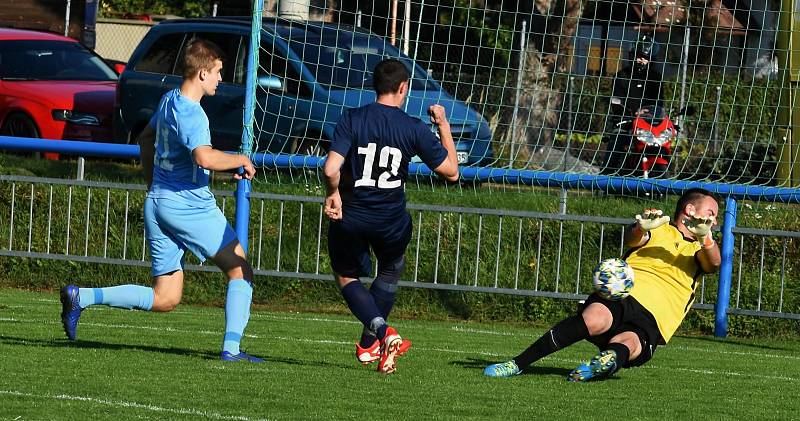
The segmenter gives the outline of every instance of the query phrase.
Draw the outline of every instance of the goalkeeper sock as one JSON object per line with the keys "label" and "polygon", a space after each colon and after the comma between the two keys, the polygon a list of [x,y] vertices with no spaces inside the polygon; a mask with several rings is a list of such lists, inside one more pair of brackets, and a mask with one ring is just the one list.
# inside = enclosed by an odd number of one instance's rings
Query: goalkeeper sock
{"label": "goalkeeper sock", "polygon": [[579,314],[563,320],[553,327],[518,356],[513,359],[516,364],[521,369],[544,357],[581,340],[589,338],[589,333],[582,316]]}
{"label": "goalkeeper sock", "polygon": [[630,351],[627,346],[621,343],[611,343],[607,346],[608,350],[613,350],[616,354],[616,372],[625,365],[627,364],[630,356]]}
{"label": "goalkeeper sock", "polygon": [[249,320],[253,289],[251,284],[243,279],[233,279],[228,284],[225,307],[225,322],[226,320],[225,334],[223,340],[223,351],[227,351],[234,355],[240,354],[240,343],[245,328]]}
{"label": "goalkeeper sock", "polygon": [[355,280],[344,286],[340,291],[352,313],[354,314],[367,330],[371,331],[378,339],[382,339],[385,335],[387,325],[378,308],[375,303],[375,301],[369,292],[360,281]]}
{"label": "goalkeeper sock", "polygon": [[82,309],[92,305],[96,305],[100,304],[115,307],[130,309],[134,308],[147,311],[151,310],[154,298],[154,293],[153,288],[136,285],[123,285],[119,286],[102,288],[79,288],[79,302]]}

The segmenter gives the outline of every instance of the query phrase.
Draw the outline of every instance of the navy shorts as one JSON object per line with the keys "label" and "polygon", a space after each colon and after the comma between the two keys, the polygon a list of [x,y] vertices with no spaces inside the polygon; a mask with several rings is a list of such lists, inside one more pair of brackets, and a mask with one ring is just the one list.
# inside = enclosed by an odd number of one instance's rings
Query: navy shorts
{"label": "navy shorts", "polygon": [[583,309],[596,302],[604,305],[609,309],[613,317],[612,325],[608,331],[600,335],[592,337],[586,340],[596,345],[601,351],[607,349],[610,340],[615,336],[624,332],[631,331],[637,335],[641,343],[642,351],[636,359],[630,360],[624,365],[625,368],[639,366],[651,359],[657,347],[663,340],[654,316],[634,298],[630,296],[618,301],[607,300],[595,294],[591,294],[578,312],[582,313]]}
{"label": "navy shorts", "polygon": [[370,255],[370,247],[374,253],[379,265],[393,264],[404,257],[405,252],[411,238],[412,224],[410,215],[405,211],[396,218],[381,221],[367,220],[354,213],[344,212],[342,221],[330,221],[328,235],[328,249],[333,271],[340,275],[351,278],[357,278],[370,275],[372,265]]}

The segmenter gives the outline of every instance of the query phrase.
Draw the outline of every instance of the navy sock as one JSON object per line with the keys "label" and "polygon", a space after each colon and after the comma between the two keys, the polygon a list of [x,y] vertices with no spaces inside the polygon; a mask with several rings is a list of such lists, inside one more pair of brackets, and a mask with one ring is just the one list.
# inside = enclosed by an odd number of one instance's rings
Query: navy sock
{"label": "navy sock", "polygon": [[577,314],[558,323],[518,356],[513,359],[519,368],[524,368],[536,361],[548,355],[575,343],[581,340],[589,338],[589,333],[581,314]]}
{"label": "navy sock", "polygon": [[[369,291],[384,321],[388,320],[388,318],[396,298],[397,280],[379,275],[372,284]],[[369,329],[365,327],[360,340],[360,347],[365,348],[374,343],[376,337]]]}
{"label": "navy sock", "polygon": [[364,326],[375,334],[378,339],[382,339],[385,335],[386,329],[386,324],[373,298],[367,289],[357,280],[346,284],[340,291],[352,313],[359,319]]}
{"label": "navy sock", "polygon": [[383,318],[387,320],[396,299],[397,283],[397,279],[391,280],[387,279],[379,275],[372,284],[369,291],[373,298]]}

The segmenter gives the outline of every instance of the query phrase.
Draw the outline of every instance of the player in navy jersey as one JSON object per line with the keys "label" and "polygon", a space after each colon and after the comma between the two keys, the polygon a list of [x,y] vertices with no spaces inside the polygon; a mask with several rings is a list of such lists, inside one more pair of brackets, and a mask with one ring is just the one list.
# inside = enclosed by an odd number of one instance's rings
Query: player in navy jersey
{"label": "player in navy jersey", "polygon": [[[333,272],[347,305],[364,326],[360,342],[356,344],[356,357],[364,365],[378,360],[378,371],[389,374],[395,371],[397,358],[410,347],[411,342],[403,339],[386,321],[395,300],[398,281],[404,268],[404,254],[411,237],[412,227],[411,218],[406,210],[404,188],[411,158],[416,155],[438,174],[450,181],[458,180],[458,167],[454,143],[444,108],[439,105],[430,106],[430,121],[438,127],[440,141],[422,120],[409,116],[400,108],[405,101],[410,85],[408,70],[399,60],[387,59],[377,65],[373,73],[373,82],[377,97],[376,102],[362,107],[345,111],[337,125],[324,169],[327,182],[327,196],[325,200],[325,213],[330,218],[328,246]],[[378,262],[377,275],[368,291],[358,278],[368,275],[371,267],[369,248],[374,252]]]}
{"label": "player in navy jersey", "polygon": [[209,186],[209,172],[242,169],[243,173],[233,177],[251,179],[256,171],[248,156],[227,153],[212,149],[208,118],[199,102],[206,95],[214,95],[222,77],[223,53],[214,43],[200,39],[193,39],[185,47],[183,61],[184,67],[183,82],[179,87],[164,94],[148,125],[138,137],[148,191],[144,206],[145,231],[151,257],[153,286],[125,285],[102,288],[80,288],[75,285],[68,285],[61,289],[62,323],[68,339],[75,340],[81,312],[88,306],[99,305],[158,312],[170,312],[181,300],[184,283],[184,254],[188,250],[202,260],[211,259],[225,274],[228,280],[225,310],[225,330],[220,357],[225,361],[263,362],[261,358],[240,351],[240,344],[250,313],[253,273],[235,233],[218,207]]}

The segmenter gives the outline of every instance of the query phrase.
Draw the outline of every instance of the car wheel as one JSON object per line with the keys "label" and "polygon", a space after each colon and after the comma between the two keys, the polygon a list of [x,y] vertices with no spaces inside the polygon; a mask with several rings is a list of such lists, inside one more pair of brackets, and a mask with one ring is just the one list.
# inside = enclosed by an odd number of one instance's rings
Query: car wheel
{"label": "car wheel", "polygon": [[[32,119],[26,115],[21,113],[16,113],[8,116],[0,129],[0,134],[7,136],[30,138],[41,138],[38,127]],[[59,154],[50,152],[43,153],[41,152],[35,152],[29,155],[21,152],[21,156],[31,156],[37,159],[41,158],[43,156],[48,159],[53,159],[55,160],[59,158]]]}
{"label": "car wheel", "polygon": [[138,123],[128,134],[126,143],[130,145],[138,145],[137,138],[144,130],[147,126],[148,123]]}
{"label": "car wheel", "polygon": [[40,137],[38,128],[34,122],[26,115],[20,113],[16,113],[8,116],[0,129],[0,133],[7,136],[34,138],[38,138]]}
{"label": "car wheel", "polygon": [[328,141],[320,137],[315,137],[311,138],[293,138],[293,153],[321,157],[326,156],[330,145]]}

